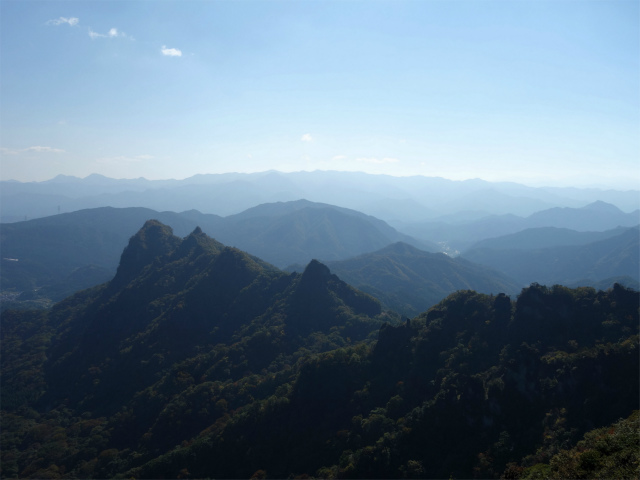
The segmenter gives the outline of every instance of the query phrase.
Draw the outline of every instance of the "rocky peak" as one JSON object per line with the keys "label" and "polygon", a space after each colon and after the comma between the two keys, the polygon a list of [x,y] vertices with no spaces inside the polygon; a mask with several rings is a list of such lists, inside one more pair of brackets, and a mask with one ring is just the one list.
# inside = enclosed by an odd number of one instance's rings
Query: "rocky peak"
{"label": "rocky peak", "polygon": [[128,246],[124,249],[116,275],[113,280],[113,283],[121,285],[131,280],[156,258],[167,254],[174,250],[180,243],[180,239],[173,234],[172,228],[156,220],[148,220],[144,225],[129,241]]}
{"label": "rocky peak", "polygon": [[311,290],[316,291],[319,289],[322,291],[326,290],[328,282],[334,277],[327,266],[314,259],[307,266],[302,274],[298,288],[300,292],[311,291]]}

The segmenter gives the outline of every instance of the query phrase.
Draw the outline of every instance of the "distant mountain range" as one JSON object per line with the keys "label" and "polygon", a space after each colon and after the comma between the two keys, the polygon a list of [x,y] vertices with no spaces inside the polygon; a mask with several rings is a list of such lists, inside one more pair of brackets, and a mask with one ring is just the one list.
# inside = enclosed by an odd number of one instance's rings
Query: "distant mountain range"
{"label": "distant mountain range", "polygon": [[[518,248],[513,236],[482,242],[475,248],[464,252],[463,257],[474,262],[489,266],[506,274],[524,285],[534,282],[549,285],[557,284],[574,285],[579,281],[583,285],[597,284],[602,279],[627,277],[638,283],[640,279],[640,231],[637,227],[610,231],[599,234],[591,232],[579,236],[577,231],[570,235],[565,231],[533,229],[529,231],[532,238],[540,238],[538,245],[566,241],[571,237],[577,241],[581,242],[589,238],[606,237],[586,244],[551,246],[535,249],[535,243],[528,243],[529,248]],[[558,237],[558,233],[562,235],[562,241]]]}
{"label": "distant mountain range", "polygon": [[640,209],[627,214],[615,206],[601,201],[598,201],[580,208],[553,208],[537,212],[526,217],[521,217],[514,215],[489,216],[469,221],[436,221],[402,225],[396,227],[401,231],[416,238],[438,243],[443,242],[456,250],[463,251],[482,240],[511,234],[532,228],[545,227],[565,228],[583,232],[605,231],[619,227],[631,227],[640,224]]}
{"label": "distant mountain range", "polygon": [[596,241],[603,240],[619,235],[631,227],[619,227],[614,229],[602,231],[577,231],[566,228],[550,227],[538,227],[536,228],[528,228],[519,232],[498,237],[489,238],[476,243],[468,250],[483,249],[512,249],[529,250],[549,247],[585,245]]}
{"label": "distant mountain range", "polygon": [[601,201],[597,201],[580,208],[558,208],[558,207],[536,212],[526,218],[525,221],[527,227],[537,227],[548,226],[573,229],[579,231],[600,231],[614,228],[620,226],[634,226],[640,224],[640,210],[637,209],[629,213],[625,213],[615,206],[611,204]]}
{"label": "distant mountain range", "polygon": [[197,219],[204,231],[226,244],[237,246],[281,268],[294,263],[307,263],[313,258],[325,260],[337,260],[377,250],[397,241],[403,241],[428,251],[439,251],[439,247],[431,242],[417,240],[405,234],[400,233],[383,221],[356,211],[331,205],[311,202],[306,200],[298,200],[290,202],[280,202],[256,206],[241,213],[227,217],[214,223],[209,223],[206,216],[189,216],[193,220]]}
{"label": "distant mountain range", "polygon": [[[120,252],[130,237],[146,220],[155,219],[170,225],[178,236],[185,236],[197,227],[224,244],[237,247],[280,268],[296,265],[305,265],[313,258],[328,262],[345,261],[331,266],[342,278],[381,299],[387,305],[409,315],[421,311],[457,289],[470,289],[490,293],[504,292],[511,293],[532,282],[573,284],[577,281],[599,282],[611,278],[631,286],[637,279],[637,252],[633,252],[634,244],[620,246],[612,240],[591,251],[585,247],[595,241],[612,239],[627,231],[622,227],[602,232],[569,230],[551,226],[526,229],[503,237],[483,240],[462,255],[475,264],[430,253],[437,252],[441,247],[426,240],[418,240],[398,231],[382,220],[350,209],[303,200],[258,205],[238,214],[223,217],[191,210],[180,213],[155,211],[143,208],[97,208],[2,225],[0,244],[2,251],[2,290],[27,291],[22,298],[49,298],[58,301],[77,290],[105,282],[115,271]],[[499,231],[494,222],[501,220],[512,228],[522,228],[530,222],[538,223],[593,225],[594,229],[634,222],[636,214],[625,214],[613,206],[600,202],[578,209],[564,208],[539,212],[525,219],[516,217],[490,217],[467,224],[447,225],[448,233],[465,234],[465,243],[472,243],[473,236],[494,235]],[[385,249],[390,245],[398,242],[405,245]],[[525,254],[519,251],[523,249],[532,250]],[[541,250],[554,247],[562,250]]]}
{"label": "distant mountain range", "polygon": [[0,182],[0,218],[3,223],[104,206],[119,207],[144,207],[159,211],[184,211],[194,209],[206,213],[226,216],[239,213],[258,204],[290,201],[305,198],[311,201],[336,205],[363,212],[384,220],[397,227],[401,224],[422,222],[461,212],[473,212],[476,217],[508,214],[525,217],[538,211],[556,207],[580,207],[599,200],[613,204],[627,212],[640,208],[640,192],[607,190],[591,188],[535,188],[513,183],[494,183],[481,180],[453,181],[435,177],[396,177],[350,172],[321,171],[288,173],[269,171],[250,174],[231,173],[225,174],[198,175],[182,180],[118,180],[96,175],[81,179],[62,175],[48,181],[23,183],[12,181]]}

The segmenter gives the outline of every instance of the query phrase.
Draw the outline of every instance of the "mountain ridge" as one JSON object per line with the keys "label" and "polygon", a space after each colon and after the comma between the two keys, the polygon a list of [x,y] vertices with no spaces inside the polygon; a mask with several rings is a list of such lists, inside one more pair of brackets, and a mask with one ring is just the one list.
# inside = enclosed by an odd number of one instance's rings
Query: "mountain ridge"
{"label": "mountain ridge", "polygon": [[468,250],[483,248],[511,248],[525,250],[540,248],[562,246],[573,246],[583,245],[615,236],[632,227],[619,227],[614,229],[597,232],[581,232],[567,228],[553,227],[535,227],[526,229],[515,233],[506,235],[499,237],[495,237],[482,240],[471,246]]}
{"label": "mountain ridge", "polygon": [[[13,289],[27,291],[49,285],[61,284],[60,288],[45,290],[67,292],[68,288],[62,285],[73,270],[91,265],[115,272],[121,252],[130,238],[147,219],[156,219],[171,226],[178,236],[184,237],[197,227],[228,245],[233,245],[280,267],[295,263],[307,263],[313,258],[337,259],[376,249],[401,238],[428,249],[429,245],[398,232],[383,221],[352,210],[304,201],[300,203],[271,204],[252,211],[246,216],[221,217],[192,210],[180,213],[155,211],[139,207],[120,209],[109,207],[80,211],[3,225],[0,243],[5,258],[19,259],[15,262],[3,260],[2,290]],[[258,211],[271,210],[270,216],[255,216]]]}
{"label": "mountain ridge", "polygon": [[459,251],[464,251],[476,243],[489,238],[513,234],[529,228],[538,228],[547,227],[566,228],[581,232],[610,230],[620,227],[632,227],[640,223],[640,210],[637,209],[629,213],[625,213],[613,205],[600,202],[596,206],[576,208],[570,207],[556,207],[536,212],[526,217],[509,214],[503,215],[492,215],[465,223],[458,222],[450,224],[440,221],[436,221],[413,224],[397,225],[399,230],[416,238],[438,243],[444,242]]}
{"label": "mountain ridge", "polygon": [[[137,232],[123,252],[117,274],[109,283],[69,298],[54,307],[51,313],[53,324],[65,325],[64,332],[51,346],[49,366],[46,371],[46,380],[55,385],[41,401],[45,404],[56,403],[67,397],[95,410],[107,412],[114,399],[113,382],[124,382],[117,390],[119,395],[132,395],[138,387],[140,373],[132,375],[137,359],[145,358],[150,347],[167,361],[177,362],[194,352],[194,345],[230,342],[234,334],[255,324],[254,328],[275,328],[283,332],[277,344],[289,343],[294,350],[313,332],[328,332],[333,327],[345,327],[337,322],[355,315],[364,315],[374,326],[382,323],[371,318],[381,314],[380,304],[370,296],[358,292],[330,273],[327,267],[316,261],[311,262],[303,274],[287,274],[237,249],[223,245],[197,230],[183,239],[174,236],[168,226],[151,219]],[[276,356],[249,362],[247,368],[265,368]],[[101,382],[93,383],[94,377],[86,373],[92,365],[99,366]],[[158,365],[150,364],[145,370],[151,382]],[[111,358],[108,352],[115,349],[121,350],[117,358]],[[83,308],[68,307],[81,299]],[[339,306],[343,311],[341,318],[334,313]],[[351,336],[358,339],[358,329],[352,329]]]}
{"label": "mountain ridge", "polygon": [[[84,179],[50,182],[0,182],[0,216],[4,222],[55,214],[59,205],[63,212],[103,206],[125,207],[142,206],[158,210],[182,211],[195,208],[204,212],[226,216],[240,212],[257,204],[306,198],[312,201],[334,204],[364,212],[389,222],[421,222],[439,215],[452,214],[459,210],[477,209],[478,202],[483,203],[489,214],[510,213],[525,216],[549,206],[580,207],[597,200],[616,204],[627,212],[640,207],[640,195],[638,191],[595,190],[591,188],[529,187],[511,182],[489,182],[482,180],[456,181],[432,177],[396,177],[349,172],[322,171],[286,173],[270,171],[248,174],[235,173],[198,175],[182,180],[111,179],[104,183]],[[55,203],[37,200],[36,194],[58,194],[58,199]],[[30,206],[15,194],[33,194],[33,201]],[[411,205],[418,208],[389,209],[388,205]],[[487,194],[488,189],[495,192],[495,198]],[[466,196],[468,201],[459,201]]]}
{"label": "mountain ridge", "polygon": [[397,242],[376,251],[340,261],[326,261],[327,265],[338,275],[350,284],[376,297],[390,308],[404,315],[412,316],[424,311],[455,291],[460,290],[475,290],[480,292],[497,294],[502,293],[513,294],[518,292],[522,285],[496,270],[478,265],[461,258],[452,258],[442,253],[425,252],[403,242]]}
{"label": "mountain ridge", "polygon": [[582,245],[549,247],[528,250],[501,248],[482,248],[466,251],[463,256],[471,261],[492,267],[522,282],[528,283],[535,282],[546,284],[566,284],[587,279],[595,281],[609,277],[628,276],[638,282],[640,273],[640,227],[625,229],[617,235]]}

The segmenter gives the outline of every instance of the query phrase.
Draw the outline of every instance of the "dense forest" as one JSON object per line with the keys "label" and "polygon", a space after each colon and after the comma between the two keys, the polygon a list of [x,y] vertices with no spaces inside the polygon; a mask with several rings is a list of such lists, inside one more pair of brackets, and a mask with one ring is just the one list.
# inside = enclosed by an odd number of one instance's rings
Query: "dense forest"
{"label": "dense forest", "polygon": [[640,375],[638,358],[639,292],[617,285],[605,291],[533,284],[513,297],[461,290],[410,320],[384,308],[377,299],[346,284],[319,261],[311,261],[301,273],[285,273],[259,259],[209,238],[198,228],[182,240],[158,221],[150,221],[128,242],[113,280],[69,297],[48,310],[2,311],[2,404],[2,478],[554,478],[638,478],[639,469],[638,401]]}

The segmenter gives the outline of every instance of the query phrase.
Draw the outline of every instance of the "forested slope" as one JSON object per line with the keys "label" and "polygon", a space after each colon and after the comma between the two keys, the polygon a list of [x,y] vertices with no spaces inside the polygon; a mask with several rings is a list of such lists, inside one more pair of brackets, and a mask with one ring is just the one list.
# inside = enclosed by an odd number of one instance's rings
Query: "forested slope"
{"label": "forested slope", "polygon": [[450,294],[458,290],[473,290],[483,293],[518,293],[522,286],[503,273],[459,257],[453,258],[441,253],[426,252],[404,243],[398,242],[377,251],[344,260],[326,262],[333,272],[350,284],[374,296],[391,309],[407,316],[414,316],[434,305]]}
{"label": "forested slope", "polygon": [[[312,261],[302,274],[286,274],[254,257],[210,239],[197,229],[184,239],[173,236],[169,228],[152,220],[130,240],[113,281],[64,300],[50,311],[2,312],[2,476],[32,478],[229,478],[311,476],[345,478],[422,478],[526,476],[561,461],[554,456],[564,455],[567,465],[579,456],[567,454],[586,433],[630,416],[638,403],[638,293],[617,285],[608,291],[531,285],[515,299],[461,290],[410,321],[400,322],[395,314],[383,311],[375,299],[348,286],[319,262]],[[617,455],[619,472],[633,471],[637,456]],[[602,464],[611,452],[600,453]]]}

